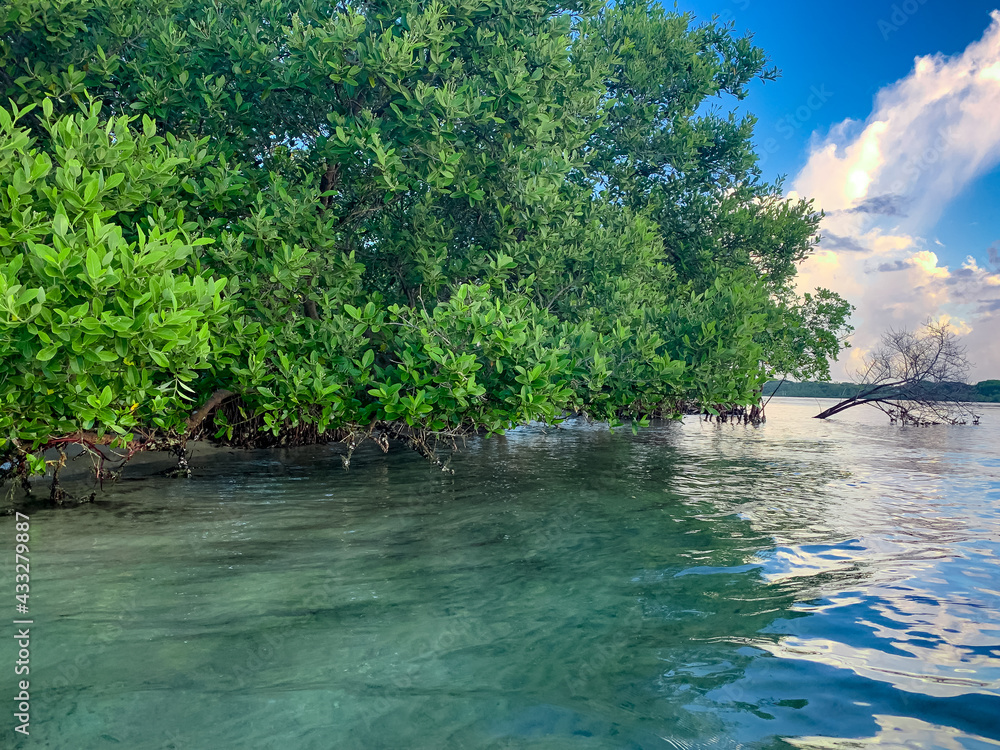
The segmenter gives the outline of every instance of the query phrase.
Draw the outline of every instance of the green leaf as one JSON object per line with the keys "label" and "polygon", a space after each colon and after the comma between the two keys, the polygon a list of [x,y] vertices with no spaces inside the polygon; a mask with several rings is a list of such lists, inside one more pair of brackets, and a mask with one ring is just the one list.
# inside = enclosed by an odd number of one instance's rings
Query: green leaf
{"label": "green leaf", "polygon": [[91,279],[96,280],[103,275],[103,271],[100,259],[94,247],[88,249],[86,257],[86,262],[87,274]]}
{"label": "green leaf", "polygon": [[35,360],[41,362],[46,362],[52,359],[58,350],[59,346],[50,346],[43,349],[35,355]]}
{"label": "green leaf", "polygon": [[67,216],[60,211],[56,213],[53,219],[53,230],[54,234],[60,237],[66,237],[69,227],[69,222]]}

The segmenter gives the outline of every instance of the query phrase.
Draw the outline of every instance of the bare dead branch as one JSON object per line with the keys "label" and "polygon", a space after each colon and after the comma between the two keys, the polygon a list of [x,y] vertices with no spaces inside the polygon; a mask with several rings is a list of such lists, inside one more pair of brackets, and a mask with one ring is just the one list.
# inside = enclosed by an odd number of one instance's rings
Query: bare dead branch
{"label": "bare dead branch", "polygon": [[816,418],[825,419],[859,405],[868,404],[884,412],[893,423],[918,425],[978,423],[978,418],[963,398],[966,394],[970,364],[966,351],[948,325],[927,321],[920,332],[915,333],[905,329],[890,329],[883,334],[880,346],[864,358],[861,367],[853,374],[859,390],[856,394],[821,412]]}

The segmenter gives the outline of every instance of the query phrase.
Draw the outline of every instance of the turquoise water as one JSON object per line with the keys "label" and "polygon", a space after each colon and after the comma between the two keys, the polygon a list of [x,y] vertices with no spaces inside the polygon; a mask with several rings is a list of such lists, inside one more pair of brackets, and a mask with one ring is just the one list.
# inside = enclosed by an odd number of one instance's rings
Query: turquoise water
{"label": "turquoise water", "polygon": [[[0,746],[31,748],[235,749],[420,748],[615,749],[766,747],[993,747],[1000,743],[1000,409],[988,407],[981,427],[900,428],[857,410],[829,423],[814,421],[815,401],[772,401],[767,425],[759,429],[688,422],[654,427],[635,436],[582,425],[517,431],[502,439],[475,442],[454,459],[455,476],[441,474],[407,451],[358,455],[347,474],[329,448],[220,457],[189,481],[154,479],[120,482],[91,504],[72,509],[32,511],[31,737],[19,740],[6,709],[0,722]],[[0,650],[0,698],[14,698],[12,638]],[[13,569],[4,552],[3,589],[13,611]],[[0,518],[0,539],[12,540],[13,518]]]}

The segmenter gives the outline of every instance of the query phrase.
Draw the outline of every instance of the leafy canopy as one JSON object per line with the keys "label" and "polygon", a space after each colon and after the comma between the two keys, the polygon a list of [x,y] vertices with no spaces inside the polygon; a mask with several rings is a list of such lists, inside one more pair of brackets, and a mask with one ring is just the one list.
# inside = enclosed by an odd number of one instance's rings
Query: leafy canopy
{"label": "leafy canopy", "polygon": [[789,201],[761,179],[751,144],[754,121],[721,110],[753,81],[775,77],[762,51],[730,29],[633,0],[608,6],[588,0],[430,0],[402,3],[299,0],[12,0],[0,22],[0,94],[9,104],[0,118],[0,437],[23,454],[82,431],[100,437],[191,433],[190,413],[214,393],[235,393],[237,407],[214,413],[215,438],[232,439],[248,424],[271,435],[352,433],[376,425],[423,446],[429,436],[475,430],[497,431],[532,420],[554,421],[572,410],[614,423],[677,411],[692,401],[705,408],[753,402],[769,376],[825,377],[842,344],[849,305],[825,289],[801,298],[794,291],[795,267],[812,249],[819,216],[808,202]]}

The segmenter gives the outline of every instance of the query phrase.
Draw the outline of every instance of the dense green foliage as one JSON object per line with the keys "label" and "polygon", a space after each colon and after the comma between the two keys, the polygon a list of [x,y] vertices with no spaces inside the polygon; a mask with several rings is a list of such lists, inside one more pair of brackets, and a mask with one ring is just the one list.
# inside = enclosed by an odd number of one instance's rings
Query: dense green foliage
{"label": "dense green foliage", "polygon": [[725,28],[634,1],[613,6],[576,0],[465,0],[392,3],[312,0],[11,0],[0,18],[0,97],[9,103],[0,119],[0,439],[20,455],[72,434],[185,436],[191,412],[221,389],[235,393],[239,408],[214,416],[219,439],[232,435],[234,413],[272,434],[306,425],[315,434],[392,425],[396,437],[499,429],[574,412],[613,422],[678,411],[685,402],[709,407],[753,402],[769,375],[823,379],[842,342],[850,306],[824,289],[800,299],[793,290],[796,265],[812,248],[819,217],[809,203],[784,200],[778,186],[762,182],[750,142],[753,124],[708,105],[743,97],[750,81],[774,77],[761,50]]}
{"label": "dense green foliage", "polygon": [[840,399],[848,397],[857,392],[858,384],[847,382],[816,382],[770,381],[763,387],[763,394],[765,398],[772,396],[785,397],[818,398],[833,398]]}
{"label": "dense green foliage", "polygon": [[100,123],[95,106],[91,116],[42,117],[52,154],[29,148],[30,135],[0,109],[0,189],[5,221],[0,226],[0,243],[5,263],[0,268],[0,372],[4,426],[20,440],[37,443],[96,424],[123,436],[143,418],[165,430],[179,428],[198,374],[209,369],[219,352],[210,332],[224,324],[232,306],[221,295],[226,282],[193,272],[192,259],[203,239],[191,240],[177,211],[148,216],[144,227],[132,224],[130,215],[137,207],[160,201],[178,181],[177,170],[191,161],[153,135],[152,121],[146,120],[146,134],[131,132],[127,117]]}
{"label": "dense green foliage", "polygon": [[[763,394],[766,398],[772,395],[783,397],[820,398],[833,398],[840,399],[852,396],[859,390],[858,384],[839,382],[814,382],[770,381],[764,385]],[[986,380],[973,385],[954,383],[933,385],[926,385],[927,396],[932,399],[951,400],[959,399],[970,402],[989,402],[1000,403],[1000,380]],[[941,393],[935,392],[936,387]]]}
{"label": "dense green foliage", "polygon": [[977,394],[982,401],[989,402],[1000,403],[1000,380],[986,380],[976,384],[975,389]]}

